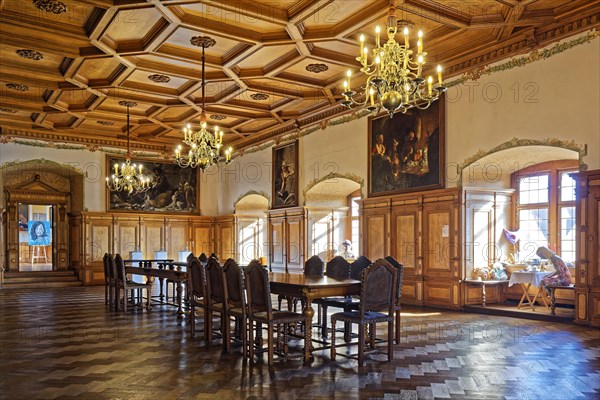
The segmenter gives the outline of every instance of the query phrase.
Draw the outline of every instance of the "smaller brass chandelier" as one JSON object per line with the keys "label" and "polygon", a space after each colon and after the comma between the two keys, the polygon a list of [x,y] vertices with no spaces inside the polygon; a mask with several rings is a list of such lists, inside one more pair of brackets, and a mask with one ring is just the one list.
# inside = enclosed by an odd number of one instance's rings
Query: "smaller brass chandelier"
{"label": "smaller brass chandelier", "polygon": [[360,55],[355,59],[361,63],[360,71],[367,77],[363,99],[358,100],[354,97],[357,93],[350,88],[351,69],[347,73],[347,78],[344,82],[344,100],[340,103],[349,108],[355,105],[363,106],[373,114],[377,114],[383,107],[391,117],[398,111],[405,113],[411,108],[426,109],[447,90],[442,81],[442,69],[440,65],[437,66],[438,83],[434,86],[431,75],[425,80],[421,75],[427,53],[423,51],[423,34],[419,30],[416,53],[410,48],[408,27],[404,27],[404,45],[399,44],[395,38],[398,28],[398,23],[395,13],[396,8],[393,0],[391,0],[388,15],[387,30],[388,40],[381,46],[380,41],[380,27],[376,26],[376,47],[372,50],[370,59],[364,35],[360,35]]}
{"label": "smaller brass chandelier", "polygon": [[232,150],[230,146],[224,153],[224,157],[220,155],[220,151],[223,144],[223,131],[216,126],[214,128],[214,134],[210,133],[207,128],[205,108],[205,48],[213,46],[216,43],[215,40],[207,36],[196,36],[191,39],[191,44],[202,47],[202,106],[200,130],[194,131],[189,123],[183,130],[184,138],[183,142],[189,147],[189,151],[185,154],[180,144],[175,151],[175,163],[183,168],[189,167],[194,168],[198,167],[203,171],[212,165],[227,164],[231,162]]}
{"label": "smaller brass chandelier", "polygon": [[127,152],[125,162],[121,164],[120,169],[118,163],[114,163],[114,170],[110,179],[106,176],[106,184],[110,191],[125,192],[129,194],[136,194],[147,191],[150,187],[150,179],[146,177],[142,174],[143,166],[142,164],[131,164],[130,139],[130,115],[129,108],[135,106],[137,103],[126,101],[121,101],[119,104],[127,107]]}

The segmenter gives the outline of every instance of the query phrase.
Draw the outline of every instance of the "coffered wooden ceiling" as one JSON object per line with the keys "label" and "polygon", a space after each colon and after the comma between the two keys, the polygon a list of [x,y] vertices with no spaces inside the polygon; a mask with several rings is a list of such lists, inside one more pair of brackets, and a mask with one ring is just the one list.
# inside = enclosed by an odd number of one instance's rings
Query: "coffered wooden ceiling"
{"label": "coffered wooden ceiling", "polygon": [[[131,110],[131,132],[134,148],[169,153],[181,139],[180,129],[187,123],[197,124],[201,109],[201,48],[189,43],[193,36],[211,36],[217,43],[206,50],[207,75],[206,110],[210,123],[224,128],[226,141],[238,150],[293,131],[348,111],[340,105],[340,83],[347,68],[357,69],[358,36],[362,32],[367,33],[367,43],[374,43],[373,33],[375,25],[385,26],[389,0],[209,0],[197,1],[175,0],[88,0],[59,2],[55,0],[0,0],[0,125],[3,135],[92,145],[121,147],[125,144],[126,118],[122,100],[138,103]],[[398,19],[411,21],[425,32],[425,50],[429,53],[427,66],[443,64],[446,78],[598,26],[600,17],[600,2],[591,0],[407,0],[396,2]],[[352,84],[360,85],[358,77]]]}

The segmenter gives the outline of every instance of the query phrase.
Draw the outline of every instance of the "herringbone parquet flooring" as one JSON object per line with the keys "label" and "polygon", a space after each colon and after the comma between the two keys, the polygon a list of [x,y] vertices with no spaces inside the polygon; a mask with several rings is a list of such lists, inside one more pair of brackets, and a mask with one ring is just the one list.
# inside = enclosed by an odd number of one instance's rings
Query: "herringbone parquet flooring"
{"label": "herringbone parquet flooring", "polygon": [[176,320],[174,307],[156,305],[152,311],[134,310],[127,313],[111,311],[105,306],[102,287],[75,287],[55,289],[0,290],[0,399],[357,399],[600,399],[600,331],[571,325],[408,307],[404,308],[402,342],[395,346],[395,360],[387,363],[385,356],[372,356],[361,369],[355,361],[339,357],[331,363],[328,351],[318,351],[311,366],[303,366],[301,359],[276,360],[272,371],[261,361],[254,364],[244,363],[239,353],[223,354],[218,344],[206,349],[203,340],[189,338],[186,321]]}

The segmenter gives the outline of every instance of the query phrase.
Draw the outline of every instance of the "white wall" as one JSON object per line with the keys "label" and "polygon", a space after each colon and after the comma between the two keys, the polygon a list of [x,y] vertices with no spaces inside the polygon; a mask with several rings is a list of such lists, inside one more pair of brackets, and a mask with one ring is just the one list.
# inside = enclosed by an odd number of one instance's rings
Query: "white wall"
{"label": "white wall", "polygon": [[[600,38],[579,46],[547,59],[483,77],[477,81],[449,90],[447,104],[446,143],[447,187],[457,186],[458,178],[452,168],[481,149],[488,150],[513,138],[544,140],[550,138],[573,140],[578,144],[588,146],[588,154],[583,160],[590,169],[600,169],[600,117]],[[353,173],[363,178],[367,185],[367,117],[347,123],[332,126],[300,138],[299,143],[300,174],[299,179],[300,205],[304,203],[302,192],[310,181],[333,172],[344,174]],[[233,213],[233,203],[242,195],[253,189],[271,194],[271,165],[272,150],[269,148],[235,158],[231,164],[219,170],[209,170],[201,176],[201,209],[203,216]],[[0,144],[0,162],[44,158],[62,163],[67,162],[89,173],[85,183],[85,207],[92,211],[105,211],[104,175],[104,154],[100,152],[49,149],[11,144]],[[516,162],[529,162],[525,159]]]}
{"label": "white wall", "polygon": [[64,150],[38,147],[9,143],[7,144],[0,144],[0,165],[6,162],[21,161],[21,162],[36,159],[44,159],[67,165],[75,168],[83,173],[84,177],[84,207],[91,211],[106,211],[105,188],[105,154],[101,152],[90,152],[86,150]]}

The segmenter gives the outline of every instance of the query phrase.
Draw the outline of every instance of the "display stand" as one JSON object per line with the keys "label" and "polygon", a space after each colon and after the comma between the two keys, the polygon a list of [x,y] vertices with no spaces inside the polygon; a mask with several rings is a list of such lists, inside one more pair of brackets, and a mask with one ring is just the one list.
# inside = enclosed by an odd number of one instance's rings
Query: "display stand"
{"label": "display stand", "polygon": [[49,261],[47,261],[46,246],[31,246],[33,247],[31,261],[32,267],[34,263],[37,260],[43,259],[45,264]]}

